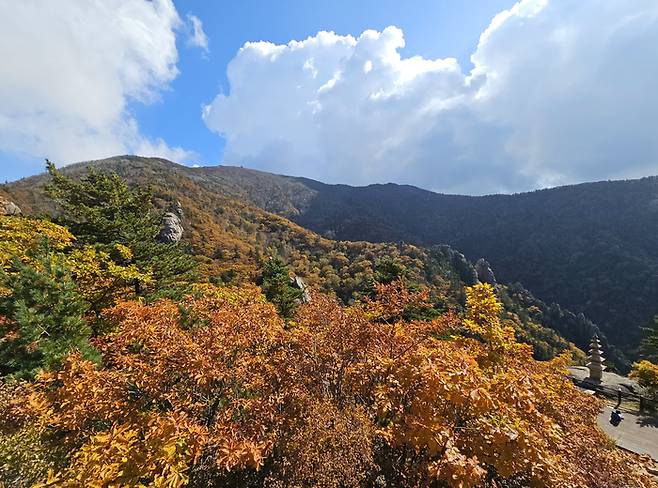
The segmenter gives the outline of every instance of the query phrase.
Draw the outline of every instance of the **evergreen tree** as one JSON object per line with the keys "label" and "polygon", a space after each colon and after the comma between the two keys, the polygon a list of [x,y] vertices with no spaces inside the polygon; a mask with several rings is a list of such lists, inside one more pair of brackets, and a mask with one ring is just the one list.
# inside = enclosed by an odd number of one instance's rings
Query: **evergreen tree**
{"label": "evergreen tree", "polygon": [[280,315],[284,318],[289,319],[293,316],[297,306],[302,297],[302,291],[292,286],[290,282],[290,276],[288,268],[282,260],[277,257],[273,257],[265,264],[261,279],[262,282],[261,287],[267,299],[275,305]]}
{"label": "evergreen tree", "polygon": [[70,349],[78,349],[86,358],[93,359],[97,357],[96,352],[88,342],[91,330],[83,318],[88,306],[77,290],[70,271],[65,265],[61,256],[50,251],[44,245],[39,251],[39,255],[31,256],[31,264],[25,264],[15,257],[11,271],[0,270],[0,321],[5,333],[0,345],[0,375],[16,378],[32,378],[39,369],[56,369]]}
{"label": "evergreen tree", "polygon": [[147,189],[139,188],[131,189],[117,174],[98,171],[90,167],[80,180],[69,178],[57,170],[52,162],[47,160],[47,170],[53,180],[46,189],[48,193],[62,209],[61,219],[81,243],[94,244],[132,243],[138,240],[150,239],[158,233],[158,217],[152,212],[151,195]]}
{"label": "evergreen tree", "polygon": [[127,246],[131,252],[131,262],[117,264],[136,264],[142,271],[150,273],[154,280],[154,286],[147,290],[139,279],[134,282],[136,294],[146,296],[175,296],[182,282],[190,281],[195,262],[182,243],[168,244],[157,242],[156,237],[160,229],[160,218],[153,206],[151,192],[143,188],[131,188],[115,173],[104,172],[89,168],[81,179],[75,180],[60,173],[51,162],[47,160],[47,169],[53,180],[47,188],[48,193],[60,205],[62,212],[60,219],[76,236],[79,243],[93,245],[111,253],[116,244]]}
{"label": "evergreen tree", "polygon": [[391,257],[384,257],[376,262],[375,267],[375,281],[382,284],[389,284],[398,279],[403,278],[407,275],[408,271],[404,266]]}

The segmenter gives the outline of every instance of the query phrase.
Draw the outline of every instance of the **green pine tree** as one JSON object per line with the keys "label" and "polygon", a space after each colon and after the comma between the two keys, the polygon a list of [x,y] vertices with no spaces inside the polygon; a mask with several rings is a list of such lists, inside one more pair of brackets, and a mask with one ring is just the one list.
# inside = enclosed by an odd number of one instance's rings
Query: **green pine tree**
{"label": "green pine tree", "polygon": [[273,257],[264,265],[261,281],[261,287],[267,299],[274,304],[281,316],[286,319],[291,319],[294,315],[297,306],[303,295],[302,291],[294,287],[290,283],[290,274],[288,268],[282,260],[277,257]]}
{"label": "green pine tree", "polygon": [[181,283],[190,281],[196,264],[183,243],[167,244],[157,242],[156,237],[160,229],[160,217],[155,211],[151,192],[143,188],[130,188],[125,181],[116,174],[88,168],[87,173],[79,180],[67,177],[57,170],[52,162],[47,161],[47,169],[53,180],[47,188],[48,193],[61,207],[60,221],[69,228],[81,244],[91,244],[110,251],[115,244],[125,245],[133,252],[132,262],[119,264],[136,264],[141,270],[152,273],[156,284],[147,290],[141,282],[135,282],[135,290],[138,295],[150,297],[175,296],[179,294]]}
{"label": "green pine tree", "polygon": [[383,284],[388,284],[398,279],[405,278],[409,271],[400,263],[391,257],[385,257],[378,260],[375,264],[375,274],[374,278],[376,282]]}
{"label": "green pine tree", "polygon": [[45,244],[33,258],[32,264],[26,264],[17,259],[13,261],[11,272],[0,269],[0,287],[3,291],[0,295],[0,317],[7,332],[0,344],[0,375],[24,379],[31,378],[41,369],[56,369],[66,354],[73,349],[79,350],[87,359],[98,359],[97,352],[88,344],[91,330],[83,317],[87,309],[86,303],[78,292],[74,282],[60,255],[50,252]]}

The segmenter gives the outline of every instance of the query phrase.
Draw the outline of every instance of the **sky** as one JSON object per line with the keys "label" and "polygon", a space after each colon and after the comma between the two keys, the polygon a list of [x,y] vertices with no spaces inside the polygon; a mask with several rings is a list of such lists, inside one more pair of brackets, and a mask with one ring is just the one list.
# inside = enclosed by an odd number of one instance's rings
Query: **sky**
{"label": "sky", "polygon": [[145,0],[0,0],[0,173],[0,180],[12,180],[41,172],[46,156],[59,165],[128,153],[163,157],[188,165],[229,164],[318,179],[330,183],[366,184],[388,182],[411,184],[436,191],[468,194],[507,193],[594,180],[631,178],[658,174],[658,89],[658,3],[653,0],[523,0],[519,2],[496,0],[293,0],[267,1]]}

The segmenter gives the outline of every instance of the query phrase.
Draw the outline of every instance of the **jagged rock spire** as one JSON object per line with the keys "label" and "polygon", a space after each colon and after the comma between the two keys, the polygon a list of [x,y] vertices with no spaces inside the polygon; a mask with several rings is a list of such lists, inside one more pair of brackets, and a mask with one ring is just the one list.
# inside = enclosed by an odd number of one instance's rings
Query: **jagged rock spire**
{"label": "jagged rock spire", "polygon": [[598,337],[595,333],[591,341],[587,366],[589,370],[589,380],[600,382],[602,379],[603,372],[607,367],[603,364],[604,358],[603,356],[600,342]]}
{"label": "jagged rock spire", "polygon": [[305,282],[301,277],[297,276],[293,276],[290,280],[290,285],[295,288],[299,289],[302,293],[301,302],[304,303],[311,303],[311,296],[308,287]]}

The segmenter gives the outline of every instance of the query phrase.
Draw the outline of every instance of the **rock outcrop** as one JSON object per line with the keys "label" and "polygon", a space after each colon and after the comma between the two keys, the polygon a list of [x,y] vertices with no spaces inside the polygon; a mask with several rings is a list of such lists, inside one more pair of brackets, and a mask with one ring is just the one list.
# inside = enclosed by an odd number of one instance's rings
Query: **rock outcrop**
{"label": "rock outcrop", "polygon": [[182,223],[183,211],[180,202],[176,202],[174,208],[163,215],[161,223],[161,229],[157,237],[157,241],[163,243],[178,243],[182,238],[184,232],[184,228]]}
{"label": "rock outcrop", "polygon": [[447,245],[436,245],[431,248],[430,251],[434,256],[440,260],[449,262],[451,268],[455,270],[459,278],[467,287],[476,284],[478,281],[477,274],[471,262],[460,252]]}
{"label": "rock outcrop", "polygon": [[483,258],[479,258],[475,264],[475,268],[479,282],[486,283],[493,285],[496,285],[496,279],[494,274],[489,263]]}
{"label": "rock outcrop", "polygon": [[308,287],[305,282],[301,277],[297,276],[293,276],[290,280],[290,285],[295,288],[299,289],[302,293],[301,302],[304,303],[310,303],[311,297],[309,292]]}
{"label": "rock outcrop", "polygon": [[1,197],[0,198],[0,216],[9,216],[20,215],[22,212],[20,208],[16,204]]}

